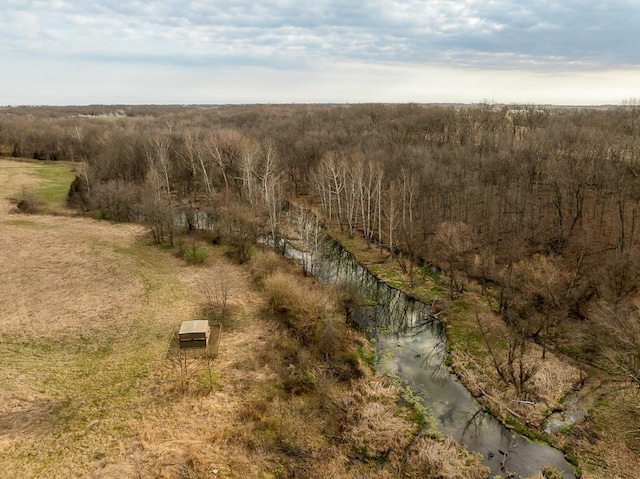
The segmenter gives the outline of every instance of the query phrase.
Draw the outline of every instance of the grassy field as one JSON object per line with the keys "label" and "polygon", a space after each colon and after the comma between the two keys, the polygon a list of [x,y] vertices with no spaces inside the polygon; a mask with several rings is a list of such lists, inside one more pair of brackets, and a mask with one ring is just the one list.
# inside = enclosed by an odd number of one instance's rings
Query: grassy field
{"label": "grassy field", "polygon": [[[203,245],[208,255],[203,265],[190,266],[172,250],[151,245],[147,233],[138,225],[108,223],[70,215],[62,206],[67,185],[73,177],[70,165],[0,160],[0,467],[4,477],[29,478],[201,478],[360,477],[383,478],[403,477],[482,478],[486,473],[475,458],[427,428],[412,406],[401,400],[402,390],[369,373],[348,381],[332,379],[321,362],[298,344],[290,331],[269,312],[267,295],[255,280],[282,267],[282,258],[266,255],[242,267],[227,261],[224,248]],[[202,363],[192,363],[184,390],[178,366],[165,358],[169,335],[185,320],[202,318],[208,283],[213,289],[223,284],[229,301],[218,355],[210,375]],[[53,215],[12,215],[13,203],[7,198],[17,198],[26,190],[34,192]],[[310,388],[309,392],[291,390],[296,382]],[[304,279],[292,277],[291,285],[302,285]],[[326,294],[304,293],[325,300]]]}
{"label": "grassy field", "polygon": [[5,159],[1,163],[3,183],[0,187],[0,193],[3,201],[8,198],[19,200],[29,196],[35,198],[43,208],[50,212],[58,211],[64,207],[69,186],[75,176],[72,165],[67,162],[42,162],[34,160],[22,160],[18,161]]}
{"label": "grassy field", "polygon": [[[1,161],[0,166],[3,206],[0,216],[0,263],[3,273],[0,277],[0,329],[2,362],[0,412],[2,469],[10,477],[74,477],[96,467],[107,457],[113,462],[127,442],[137,436],[137,424],[150,409],[144,405],[151,389],[166,385],[153,382],[154,375],[165,366],[163,359],[168,334],[184,319],[190,319],[194,313],[194,278],[184,275],[180,261],[145,244],[143,229],[137,226],[100,223],[87,219],[62,216],[17,216],[5,214],[10,206],[4,198],[19,196],[25,188],[32,191],[51,208],[60,208],[73,175],[68,165]],[[166,386],[172,388],[172,377],[167,375]]]}

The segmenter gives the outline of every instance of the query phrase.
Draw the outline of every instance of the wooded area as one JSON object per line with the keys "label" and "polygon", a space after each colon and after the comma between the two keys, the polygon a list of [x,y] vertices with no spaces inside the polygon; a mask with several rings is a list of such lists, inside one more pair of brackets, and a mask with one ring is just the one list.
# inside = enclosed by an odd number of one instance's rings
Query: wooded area
{"label": "wooded area", "polygon": [[156,242],[173,242],[176,215],[180,214],[190,231],[213,219],[220,234],[233,237],[239,260],[245,259],[250,245],[261,234],[283,235],[282,215],[289,201],[321,210],[324,222],[348,234],[363,234],[374,247],[386,247],[409,273],[415,265],[434,267],[448,275],[450,296],[463,295],[466,279],[480,282],[487,300],[516,335],[562,351],[640,384],[640,316],[636,300],[640,276],[640,182],[640,102],[632,100],[617,108],[569,108],[482,104],[470,106],[417,105],[167,106],[20,107],[0,109],[0,151],[1,155],[77,162],[83,172],[72,186],[70,201],[78,207],[112,220],[146,222]]}

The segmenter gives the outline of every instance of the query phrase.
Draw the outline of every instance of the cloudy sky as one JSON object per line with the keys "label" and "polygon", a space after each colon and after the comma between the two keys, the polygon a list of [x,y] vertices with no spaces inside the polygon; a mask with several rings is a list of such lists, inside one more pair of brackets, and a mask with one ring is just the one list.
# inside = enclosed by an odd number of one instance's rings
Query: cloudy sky
{"label": "cloudy sky", "polygon": [[294,0],[0,0],[0,105],[32,104],[149,103],[429,102],[455,102],[474,103],[482,101],[558,104],[620,104],[624,99],[640,97],[640,0]]}

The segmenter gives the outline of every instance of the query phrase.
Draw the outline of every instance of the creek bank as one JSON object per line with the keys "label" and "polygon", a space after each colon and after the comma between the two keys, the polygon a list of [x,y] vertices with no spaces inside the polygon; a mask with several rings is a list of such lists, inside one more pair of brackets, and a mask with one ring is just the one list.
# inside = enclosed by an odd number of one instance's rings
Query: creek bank
{"label": "creek bank", "polygon": [[585,379],[581,387],[577,391],[569,393],[563,400],[561,410],[555,411],[546,418],[542,425],[546,434],[552,435],[565,432],[572,427],[580,424],[586,421],[590,412],[596,407],[598,402],[606,395],[612,392],[620,386],[616,382],[611,379],[600,377],[596,374],[590,374]]}
{"label": "creek bank", "polygon": [[[465,361],[450,352],[450,364],[461,382],[474,393],[487,409],[507,427],[521,431],[522,424],[530,432],[522,431],[562,449],[568,459],[576,468],[576,473],[580,476],[587,471],[599,471],[608,459],[608,451],[605,446],[585,446],[581,441],[589,431],[590,442],[606,443],[606,434],[599,436],[600,432],[591,432],[594,426],[592,414],[596,422],[602,420],[601,402],[603,398],[612,398],[621,386],[619,381],[597,368],[593,370],[589,367],[578,363],[582,376],[576,380],[555,400],[546,402],[549,406],[530,423],[514,422],[514,415],[506,413],[498,407],[492,407],[491,402],[502,402],[500,393],[493,393],[489,396],[473,387],[481,373],[478,369],[467,371]],[[401,269],[392,259],[383,260],[376,258],[370,262],[371,255],[370,250],[380,250],[374,246],[366,250],[365,241],[357,238],[347,238],[344,247],[358,257],[359,263],[382,281],[393,275],[383,274],[386,270],[395,268],[396,273]],[[397,273],[392,285],[397,288],[407,288],[410,284],[409,280],[400,283]],[[455,323],[457,310],[452,312],[445,306],[449,315],[449,324]],[[577,365],[574,361],[559,353],[558,358],[568,364]],[[458,347],[453,349],[466,353],[464,342],[458,341]],[[473,285],[469,284],[470,294],[463,294],[473,302]],[[431,279],[437,280],[437,271],[429,270]],[[331,236],[343,245],[338,231]],[[593,454],[604,459],[594,461]],[[449,338],[451,331],[448,327],[446,333]],[[584,429],[578,426],[586,422]],[[364,250],[364,261],[360,260]],[[599,431],[597,425],[594,430]]]}
{"label": "creek bank", "polygon": [[[514,411],[500,393],[493,390],[487,383],[487,374],[480,365],[475,363],[469,350],[484,345],[479,337],[472,337],[474,333],[465,332],[461,334],[460,329],[478,326],[473,321],[465,323],[462,319],[481,300],[467,294],[458,295],[455,301],[445,297],[446,286],[442,284],[439,271],[434,272],[432,268],[414,283],[415,278],[402,278],[403,272],[388,251],[384,250],[386,257],[381,253],[371,262],[371,251],[381,251],[373,245],[364,246],[364,240],[357,236],[345,238],[343,233],[328,230],[326,234],[353,255],[355,261],[378,280],[402,292],[412,299],[426,303],[432,306],[431,316],[445,325],[444,331],[448,346],[448,361],[452,371],[465,386],[483,405],[508,428],[514,428],[514,417],[519,423],[516,428],[531,438],[552,442],[553,438],[547,437],[543,425],[544,419],[550,414],[542,410],[558,410],[558,404],[567,404],[565,396],[579,398],[583,395],[579,386],[585,376],[576,367],[574,378],[566,383],[562,394],[538,411],[535,420],[530,420],[524,416],[531,411],[524,410]],[[586,414],[574,415],[576,420],[581,422],[586,419]],[[421,282],[430,282],[431,286],[423,287],[417,284]],[[547,357],[556,356],[555,352],[547,351]],[[531,404],[531,401],[516,401],[520,404]],[[471,295],[474,288],[468,282]],[[593,406],[596,401],[587,401]],[[537,348],[533,342],[529,346]],[[563,412],[568,408],[562,407]]]}
{"label": "creek bank", "polygon": [[370,339],[376,350],[376,366],[381,372],[401,378],[422,400],[436,419],[438,429],[465,445],[469,450],[480,453],[494,475],[501,477],[528,477],[537,474],[543,466],[552,465],[566,479],[574,478],[573,467],[566,462],[561,452],[545,444],[533,442],[505,427],[485,410],[450,371],[447,362],[446,341],[443,324],[433,318],[433,313],[429,306],[376,278],[336,241],[328,241],[312,261],[309,257],[312,253],[295,250],[291,247],[285,247],[287,255],[299,260],[307,269],[313,262],[312,273],[324,282],[339,281],[353,283],[366,302],[352,308],[351,316]]}

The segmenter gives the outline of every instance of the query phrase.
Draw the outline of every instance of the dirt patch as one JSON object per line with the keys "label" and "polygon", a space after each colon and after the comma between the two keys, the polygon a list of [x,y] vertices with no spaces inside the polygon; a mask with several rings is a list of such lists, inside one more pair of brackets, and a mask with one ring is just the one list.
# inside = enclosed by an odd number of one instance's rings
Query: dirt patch
{"label": "dirt patch", "polygon": [[9,436],[30,435],[44,430],[49,427],[55,419],[55,414],[59,406],[56,402],[47,397],[41,395],[37,393],[28,394],[5,391],[0,394],[0,430],[2,430],[4,436]]}

